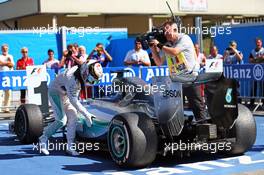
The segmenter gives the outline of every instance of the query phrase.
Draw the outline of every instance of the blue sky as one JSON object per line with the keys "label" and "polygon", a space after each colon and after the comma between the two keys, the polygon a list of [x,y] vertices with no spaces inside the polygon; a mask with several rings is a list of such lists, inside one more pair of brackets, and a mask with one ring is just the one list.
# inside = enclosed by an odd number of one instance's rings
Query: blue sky
{"label": "blue sky", "polygon": [[7,0],[0,0],[0,4],[1,3],[5,1],[9,1]]}

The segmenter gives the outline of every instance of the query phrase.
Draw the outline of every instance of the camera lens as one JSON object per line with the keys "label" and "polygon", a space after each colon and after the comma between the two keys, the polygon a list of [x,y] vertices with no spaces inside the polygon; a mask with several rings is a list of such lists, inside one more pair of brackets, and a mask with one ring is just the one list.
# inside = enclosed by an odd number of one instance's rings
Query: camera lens
{"label": "camera lens", "polygon": [[72,55],[72,51],[68,51],[68,55],[71,56]]}

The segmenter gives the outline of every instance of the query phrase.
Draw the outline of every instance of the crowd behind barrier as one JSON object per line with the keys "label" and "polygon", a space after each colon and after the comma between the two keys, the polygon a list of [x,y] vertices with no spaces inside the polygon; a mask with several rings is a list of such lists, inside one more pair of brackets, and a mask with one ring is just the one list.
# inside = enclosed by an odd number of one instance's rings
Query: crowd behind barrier
{"label": "crowd behind barrier", "polygon": [[[259,102],[256,107],[262,105],[261,101],[264,97],[264,64],[244,64],[240,65],[224,65],[224,73],[225,77],[235,79],[239,81],[239,98],[246,100],[255,100],[255,102]],[[116,76],[116,73],[113,73],[113,71],[120,70],[130,70],[123,75],[129,77],[138,77],[142,79],[147,83],[151,83],[151,78],[154,76],[168,76],[169,72],[167,66],[161,66],[159,67],[155,66],[150,67],[108,67],[104,68],[104,74],[100,83],[96,86],[107,88],[111,83]],[[15,70],[13,71],[0,71],[0,90],[4,90],[11,89],[14,93],[18,95],[17,91],[22,89],[26,89],[27,83],[31,83],[27,81],[26,74],[26,70]],[[99,97],[106,94],[98,94],[98,91],[95,91],[95,88],[91,88],[84,98]],[[54,79],[56,75],[54,70],[47,70],[48,83]],[[13,105],[18,103],[13,99],[12,102],[11,107],[17,107]],[[18,97],[12,95],[15,99]]]}

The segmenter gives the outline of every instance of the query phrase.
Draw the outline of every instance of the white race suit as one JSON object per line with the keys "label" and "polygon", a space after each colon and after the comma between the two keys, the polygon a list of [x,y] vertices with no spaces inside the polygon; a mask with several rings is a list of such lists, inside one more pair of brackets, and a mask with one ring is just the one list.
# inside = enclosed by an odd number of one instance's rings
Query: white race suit
{"label": "white race suit", "polygon": [[53,112],[54,110],[55,121],[53,122],[44,129],[43,136],[46,136],[48,138],[55,134],[57,130],[66,125],[67,121],[67,141],[70,145],[74,143],[76,128],[77,116],[77,112],[79,112],[85,117],[91,120],[91,116],[92,116],[80,102],[78,99],[78,96],[81,89],[81,83],[75,78],[74,73],[78,68],[78,66],[75,66],[70,69],[64,73],[57,76],[55,80],[50,84],[48,92],[49,96],[49,100],[51,104]]}

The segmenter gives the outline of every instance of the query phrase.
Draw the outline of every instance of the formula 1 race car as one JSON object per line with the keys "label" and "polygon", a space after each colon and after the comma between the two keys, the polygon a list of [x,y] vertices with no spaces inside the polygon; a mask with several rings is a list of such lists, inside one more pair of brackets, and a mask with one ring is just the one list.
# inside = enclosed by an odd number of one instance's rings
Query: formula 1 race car
{"label": "formula 1 race car", "polygon": [[[83,116],[79,117],[77,129],[77,137],[86,140],[92,139],[98,141],[107,143],[107,149],[110,153],[113,160],[119,165],[125,167],[145,167],[153,162],[157,154],[178,153],[180,154],[205,149],[198,149],[208,145],[219,146],[216,152],[234,155],[243,153],[250,149],[254,143],[256,138],[256,126],[254,118],[249,109],[242,105],[237,103],[237,84],[235,80],[227,79],[222,76],[222,74],[206,73],[200,75],[190,81],[175,82],[169,77],[153,77],[152,86],[149,85],[141,79],[136,77],[123,77],[124,71],[117,71],[117,76],[114,80],[112,86],[112,94],[100,99],[90,99],[85,105],[89,112],[95,115],[96,117],[91,128],[87,127]],[[15,132],[19,140],[23,143],[30,143],[35,142],[42,133],[43,127],[54,120],[51,113],[42,113],[38,105],[31,104],[24,104],[17,109],[14,124]],[[206,82],[206,87],[208,118],[202,121],[195,121],[192,116],[185,114],[183,106],[182,87],[199,85]],[[183,143],[188,146],[183,147],[177,146]]]}

